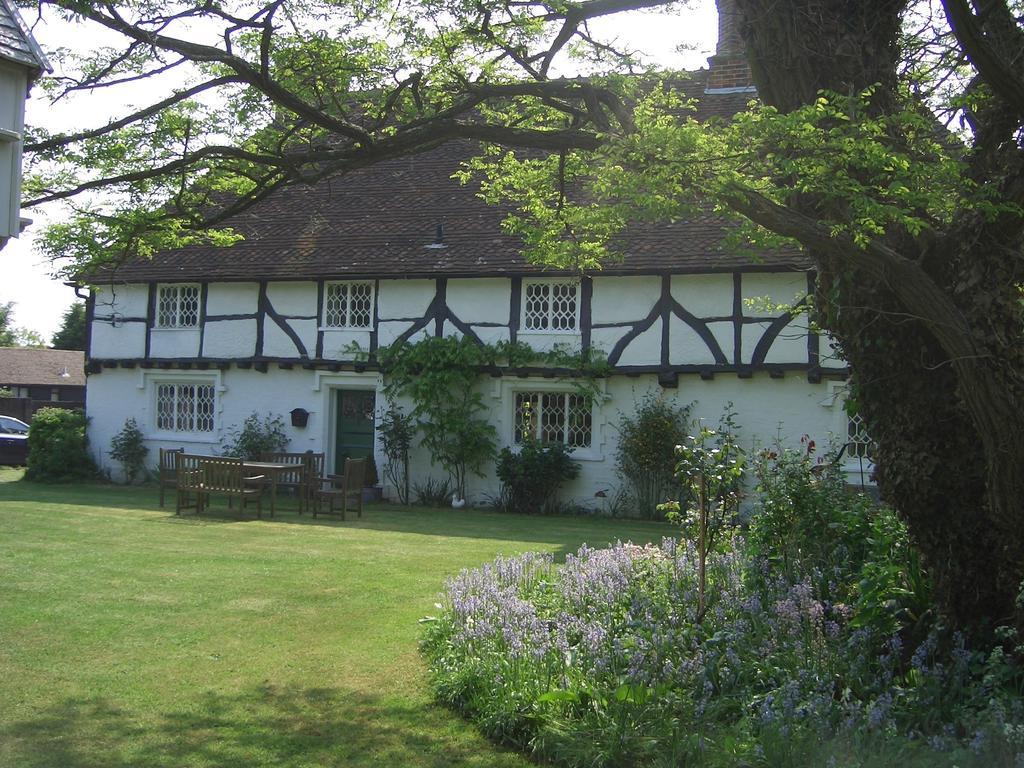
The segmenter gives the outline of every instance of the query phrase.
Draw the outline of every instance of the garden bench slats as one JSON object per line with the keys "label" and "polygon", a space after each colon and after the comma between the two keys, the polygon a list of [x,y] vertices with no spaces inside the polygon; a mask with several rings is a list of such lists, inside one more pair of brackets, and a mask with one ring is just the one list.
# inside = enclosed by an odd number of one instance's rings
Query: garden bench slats
{"label": "garden bench slats", "polygon": [[262,484],[254,487],[251,483],[263,481],[263,476],[246,477],[244,463],[241,458],[203,456],[181,453],[176,455],[177,483],[177,515],[184,509],[195,509],[199,513],[207,506],[211,495],[227,496],[232,507],[234,499],[238,499],[243,510],[249,502],[256,501],[258,518],[262,516]]}
{"label": "garden bench slats", "polygon": [[160,507],[164,507],[165,503],[165,488],[177,488],[177,454],[184,454],[184,448],[177,448],[171,449],[159,448],[159,455],[158,474],[159,496],[159,501]]}

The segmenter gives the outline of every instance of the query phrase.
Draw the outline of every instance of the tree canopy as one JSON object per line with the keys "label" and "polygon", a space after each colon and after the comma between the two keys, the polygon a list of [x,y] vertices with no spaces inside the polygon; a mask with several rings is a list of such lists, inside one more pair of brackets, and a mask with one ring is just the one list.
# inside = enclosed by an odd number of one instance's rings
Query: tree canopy
{"label": "tree canopy", "polygon": [[[474,164],[488,199],[514,200],[519,210],[507,225],[523,237],[534,259],[598,269],[615,235],[631,217],[682,217],[697,204],[713,205],[743,221],[742,235],[762,244],[800,243],[816,265],[816,320],[836,337],[851,368],[858,406],[879,446],[879,484],[905,517],[935,576],[941,605],[962,626],[981,627],[1024,613],[1014,602],[1024,578],[1024,431],[1021,298],[1024,161],[1020,141],[1024,109],[1024,38],[1016,5],[996,0],[945,0],[941,2],[813,0],[719,0],[720,9],[735,13],[761,103],[731,120],[698,124],[670,86],[677,73],[636,79],[636,58],[592,36],[589,23],[597,17],[660,5],[662,0],[585,0],[581,2],[285,0],[252,3],[42,1],[41,9],[118,34],[123,43],[84,54],[62,53],[65,75],[49,85],[53,97],[187,71],[176,91],[100,126],[64,136],[36,130],[25,145],[33,160],[26,205],[69,200],[76,212],[49,231],[48,252],[92,264],[204,239],[227,244],[234,236],[216,225],[285,184],[308,183],[458,138],[537,150],[526,159],[495,148]],[[568,55],[590,74],[585,78],[555,76]],[[103,197],[76,203],[95,190]]]}
{"label": "tree canopy", "polygon": [[64,312],[61,325],[54,335],[51,343],[54,349],[69,350],[84,350],[87,336],[85,303],[81,302],[75,302]]}
{"label": "tree canopy", "polygon": [[0,303],[0,347],[45,347],[45,342],[43,338],[38,332],[23,327],[13,326],[15,302],[11,302]]}

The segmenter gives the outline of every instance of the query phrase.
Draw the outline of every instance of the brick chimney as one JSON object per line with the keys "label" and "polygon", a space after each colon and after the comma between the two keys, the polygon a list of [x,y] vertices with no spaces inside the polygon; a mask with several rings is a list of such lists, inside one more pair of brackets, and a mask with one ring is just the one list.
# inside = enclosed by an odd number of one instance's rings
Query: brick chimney
{"label": "brick chimney", "polygon": [[709,73],[706,91],[711,93],[755,90],[745,54],[745,48],[740,31],[741,16],[735,0],[716,0],[718,11],[718,38],[715,55],[709,57]]}

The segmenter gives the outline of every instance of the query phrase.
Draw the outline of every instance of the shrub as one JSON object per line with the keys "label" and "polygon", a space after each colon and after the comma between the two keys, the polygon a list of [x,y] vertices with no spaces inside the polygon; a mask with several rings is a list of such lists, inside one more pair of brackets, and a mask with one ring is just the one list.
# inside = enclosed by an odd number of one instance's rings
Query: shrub
{"label": "shrub", "polygon": [[222,454],[226,456],[238,457],[250,460],[258,460],[262,453],[271,452],[281,452],[287,449],[290,439],[285,432],[283,418],[279,415],[267,415],[261,418],[258,413],[254,412],[243,420],[241,427],[235,426],[228,430],[229,437],[222,447]]}
{"label": "shrub", "polygon": [[428,478],[421,483],[413,483],[413,494],[418,504],[429,507],[440,507],[449,506],[453,492],[449,478],[443,479]]}
{"label": "shrub", "polygon": [[132,417],[127,419],[120,432],[112,438],[110,445],[110,457],[123,464],[128,484],[133,483],[136,477],[145,470],[145,458],[148,453],[148,448],[144,443],[144,437],[135,419]]}
{"label": "shrub", "polygon": [[560,486],[566,481],[579,477],[580,465],[571,459],[571,450],[558,443],[544,443],[531,439],[525,439],[517,452],[505,447],[501,452],[496,467],[496,473],[501,483],[499,506],[506,511],[523,514],[548,514],[556,511],[557,495]]}
{"label": "shrub", "polygon": [[378,429],[382,450],[386,460],[383,471],[384,479],[395,488],[400,503],[404,505],[410,502],[410,485],[409,468],[410,452],[416,430],[415,419],[390,400],[388,406],[382,415]]}
{"label": "shrub", "polygon": [[645,518],[654,518],[657,514],[657,506],[669,499],[680,499],[681,486],[676,477],[676,465],[675,446],[683,443],[689,431],[691,406],[680,407],[672,405],[659,396],[648,394],[637,406],[634,414],[620,417],[618,427],[620,438],[615,457],[617,472],[624,482],[628,495],[636,513]]}
{"label": "shrub", "polygon": [[41,408],[33,417],[28,436],[28,453],[26,479],[41,482],[71,482],[90,478],[95,475],[95,464],[87,452],[86,419],[82,412],[56,408]]}
{"label": "shrub", "polygon": [[484,475],[483,466],[495,456],[496,431],[486,417],[488,409],[476,388],[482,366],[490,361],[493,350],[479,344],[469,337],[429,337],[416,343],[398,342],[378,352],[381,364],[386,373],[386,392],[389,397],[405,395],[415,403],[412,414],[422,435],[421,443],[429,452],[431,463],[440,464],[449,474],[455,495],[462,500],[466,498],[466,485],[469,474]]}

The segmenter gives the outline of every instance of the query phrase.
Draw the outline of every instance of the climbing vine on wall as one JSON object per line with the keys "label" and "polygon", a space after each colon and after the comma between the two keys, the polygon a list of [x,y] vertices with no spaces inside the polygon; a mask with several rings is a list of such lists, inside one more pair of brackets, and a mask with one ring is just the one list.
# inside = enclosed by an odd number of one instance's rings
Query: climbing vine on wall
{"label": "climbing vine on wall", "polygon": [[422,436],[422,445],[430,452],[431,458],[450,474],[457,498],[465,499],[467,477],[470,473],[483,476],[484,468],[496,455],[497,434],[487,417],[488,409],[477,386],[484,375],[507,368],[517,369],[539,366],[564,370],[570,383],[592,402],[599,392],[597,379],[608,371],[607,363],[601,354],[593,351],[575,352],[562,346],[546,352],[539,352],[520,342],[480,343],[468,337],[428,337],[416,342],[400,341],[377,352],[377,359],[385,376],[385,394],[392,400],[398,396],[408,397],[413,403],[412,415]]}

